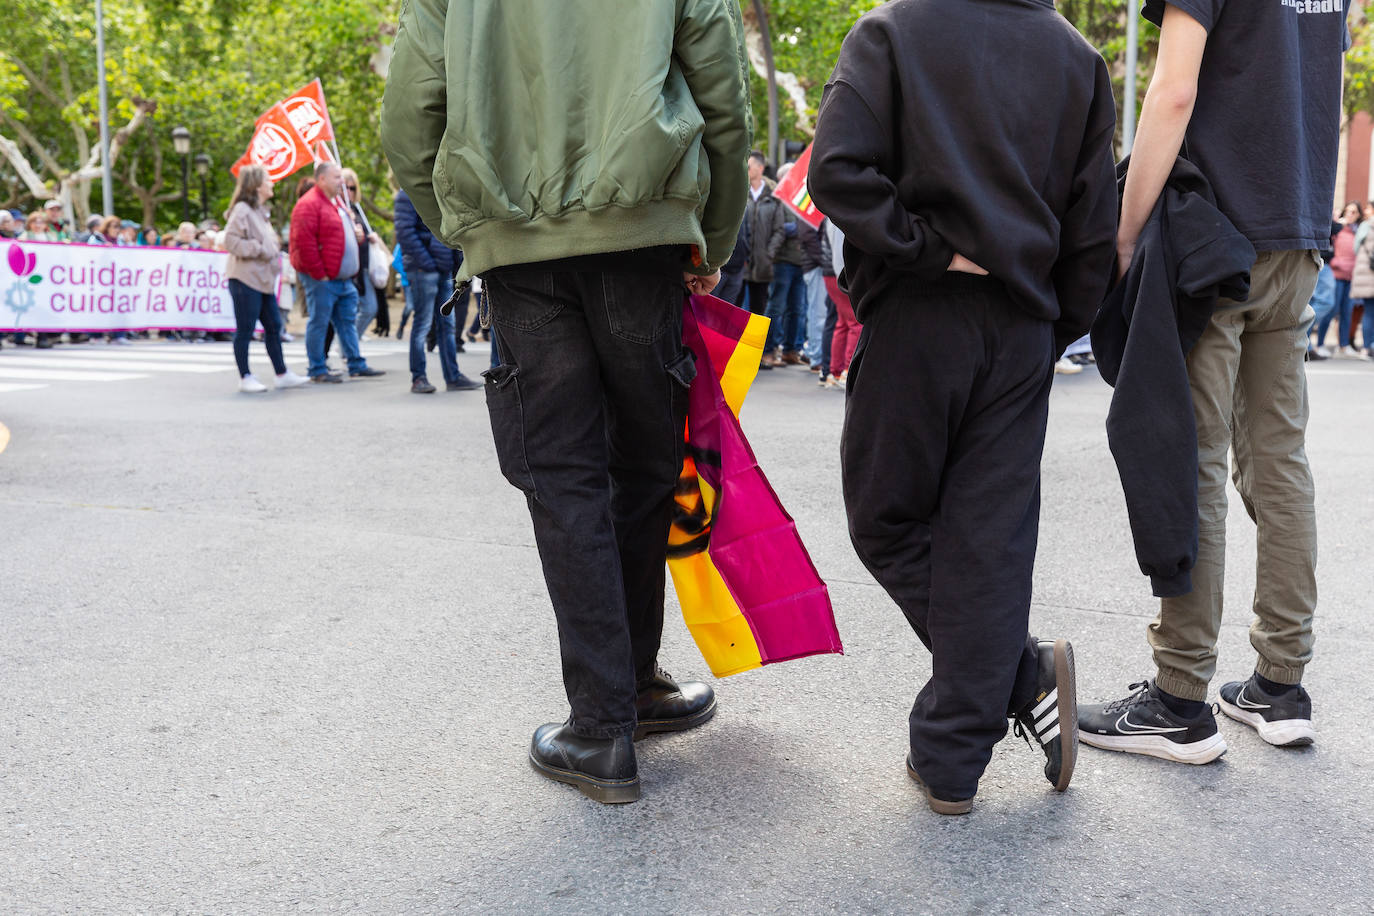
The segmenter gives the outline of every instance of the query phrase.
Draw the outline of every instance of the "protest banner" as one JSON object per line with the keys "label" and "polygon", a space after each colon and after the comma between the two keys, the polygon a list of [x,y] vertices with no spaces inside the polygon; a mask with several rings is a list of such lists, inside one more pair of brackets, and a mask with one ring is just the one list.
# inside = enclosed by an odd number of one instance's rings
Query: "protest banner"
{"label": "protest banner", "polygon": [[234,331],[234,311],[228,290],[225,253],[190,249],[75,245],[21,241],[0,242],[0,332],[98,332],[118,330],[177,330]]}
{"label": "protest banner", "polygon": [[774,195],[806,222],[814,228],[818,228],[825,217],[815,206],[810,196],[806,183],[812,147],[808,146],[794,164],[791,169],[774,191]]}

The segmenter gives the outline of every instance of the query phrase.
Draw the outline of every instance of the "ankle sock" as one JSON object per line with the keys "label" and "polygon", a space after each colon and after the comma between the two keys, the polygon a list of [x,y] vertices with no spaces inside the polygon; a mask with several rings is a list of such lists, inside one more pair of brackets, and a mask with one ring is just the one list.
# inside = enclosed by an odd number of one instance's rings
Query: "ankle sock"
{"label": "ankle sock", "polygon": [[1161,701],[1173,714],[1181,718],[1191,720],[1198,716],[1208,707],[1204,701],[1191,701],[1178,697],[1160,689],[1156,686],[1156,690]]}
{"label": "ankle sock", "polygon": [[1255,680],[1265,693],[1271,696],[1281,696],[1293,691],[1300,685],[1296,684],[1283,684],[1277,683],[1268,679],[1256,672],[1254,675]]}

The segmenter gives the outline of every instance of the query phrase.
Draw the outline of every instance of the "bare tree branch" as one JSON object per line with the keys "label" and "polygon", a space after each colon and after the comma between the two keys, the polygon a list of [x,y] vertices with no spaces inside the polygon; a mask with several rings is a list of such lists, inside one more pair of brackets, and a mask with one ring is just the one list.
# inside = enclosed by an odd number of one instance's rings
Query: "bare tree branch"
{"label": "bare tree branch", "polygon": [[367,195],[360,195],[363,207],[374,215],[393,223],[395,218],[394,210],[388,210],[383,208]]}
{"label": "bare tree branch", "polygon": [[33,150],[46,169],[52,173],[53,177],[60,180],[64,174],[64,169],[23,123],[17,120],[4,111],[0,109],[0,120],[7,124],[20,139]]}
{"label": "bare tree branch", "polygon": [[50,191],[24,155],[17,143],[0,133],[0,151],[15,170],[19,178],[29,192],[36,198],[45,198],[50,195]]}

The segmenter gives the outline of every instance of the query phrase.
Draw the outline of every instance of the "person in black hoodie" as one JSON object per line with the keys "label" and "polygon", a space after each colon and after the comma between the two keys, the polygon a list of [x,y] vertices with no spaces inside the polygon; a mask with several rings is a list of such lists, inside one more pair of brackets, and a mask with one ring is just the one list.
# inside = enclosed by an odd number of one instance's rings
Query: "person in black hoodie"
{"label": "person in black hoodie", "polygon": [[[1066,640],[1039,640],[1028,634],[1032,571],[1038,533],[1040,467],[1054,363],[1067,344],[1083,335],[1111,280],[1117,213],[1112,150],[1116,114],[1107,67],[1100,56],[1046,0],[895,0],[863,16],[847,38],[821,105],[808,182],[816,206],[845,232],[844,275],[864,330],[849,370],[842,458],[844,491],[852,541],[861,560],[899,606],[933,657],[933,673],[912,707],[907,768],[936,812],[955,815],[969,811],[981,776],[1010,719],[1046,753],[1045,774],[1059,791],[1070,783],[1076,750],[1073,655]],[[997,49],[995,68],[982,49]]]}

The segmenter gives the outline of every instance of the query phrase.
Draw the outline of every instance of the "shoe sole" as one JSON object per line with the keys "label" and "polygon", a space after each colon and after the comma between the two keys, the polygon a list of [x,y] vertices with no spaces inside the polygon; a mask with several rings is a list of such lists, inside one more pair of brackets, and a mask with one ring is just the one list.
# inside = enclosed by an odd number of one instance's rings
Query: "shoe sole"
{"label": "shoe sole", "polygon": [[1058,692],[1058,711],[1060,731],[1061,763],[1059,778],[1053,787],[1062,793],[1068,787],[1075,768],[1079,737],[1077,728],[1076,673],[1072,646],[1067,639],[1056,639],[1054,646],[1054,655],[1056,670],[1056,685]]}
{"label": "shoe sole", "polygon": [[957,816],[969,813],[973,806],[973,798],[957,801],[947,801],[936,798],[922,780],[912,765],[909,756],[905,764],[907,775],[922,789],[928,805],[933,812],[946,816]]}
{"label": "shoe sole", "polygon": [[1079,728],[1078,735],[1081,742],[1100,749],[1145,755],[1180,763],[1202,765],[1215,761],[1226,753],[1227,747],[1223,738],[1218,734],[1197,742],[1181,745],[1166,738],[1154,735],[1110,736],[1091,734]]}
{"label": "shoe sole", "polygon": [[576,787],[586,796],[602,804],[623,804],[635,802],[641,797],[640,780],[637,776],[629,780],[603,780],[583,774],[550,766],[539,761],[531,751],[529,758],[532,768],[541,775],[552,780]]}
{"label": "shoe sole", "polygon": [[1219,698],[1219,705],[1224,714],[1230,718],[1254,728],[1263,740],[1274,746],[1283,747],[1297,747],[1313,745],[1315,738],[1315,731],[1310,719],[1293,719],[1270,722],[1258,714],[1242,709]]}
{"label": "shoe sole", "polygon": [[650,734],[687,731],[704,724],[714,717],[716,710],[716,701],[714,696],[709,706],[698,712],[686,717],[668,719],[646,720],[639,722],[633,734],[633,740],[638,741]]}

